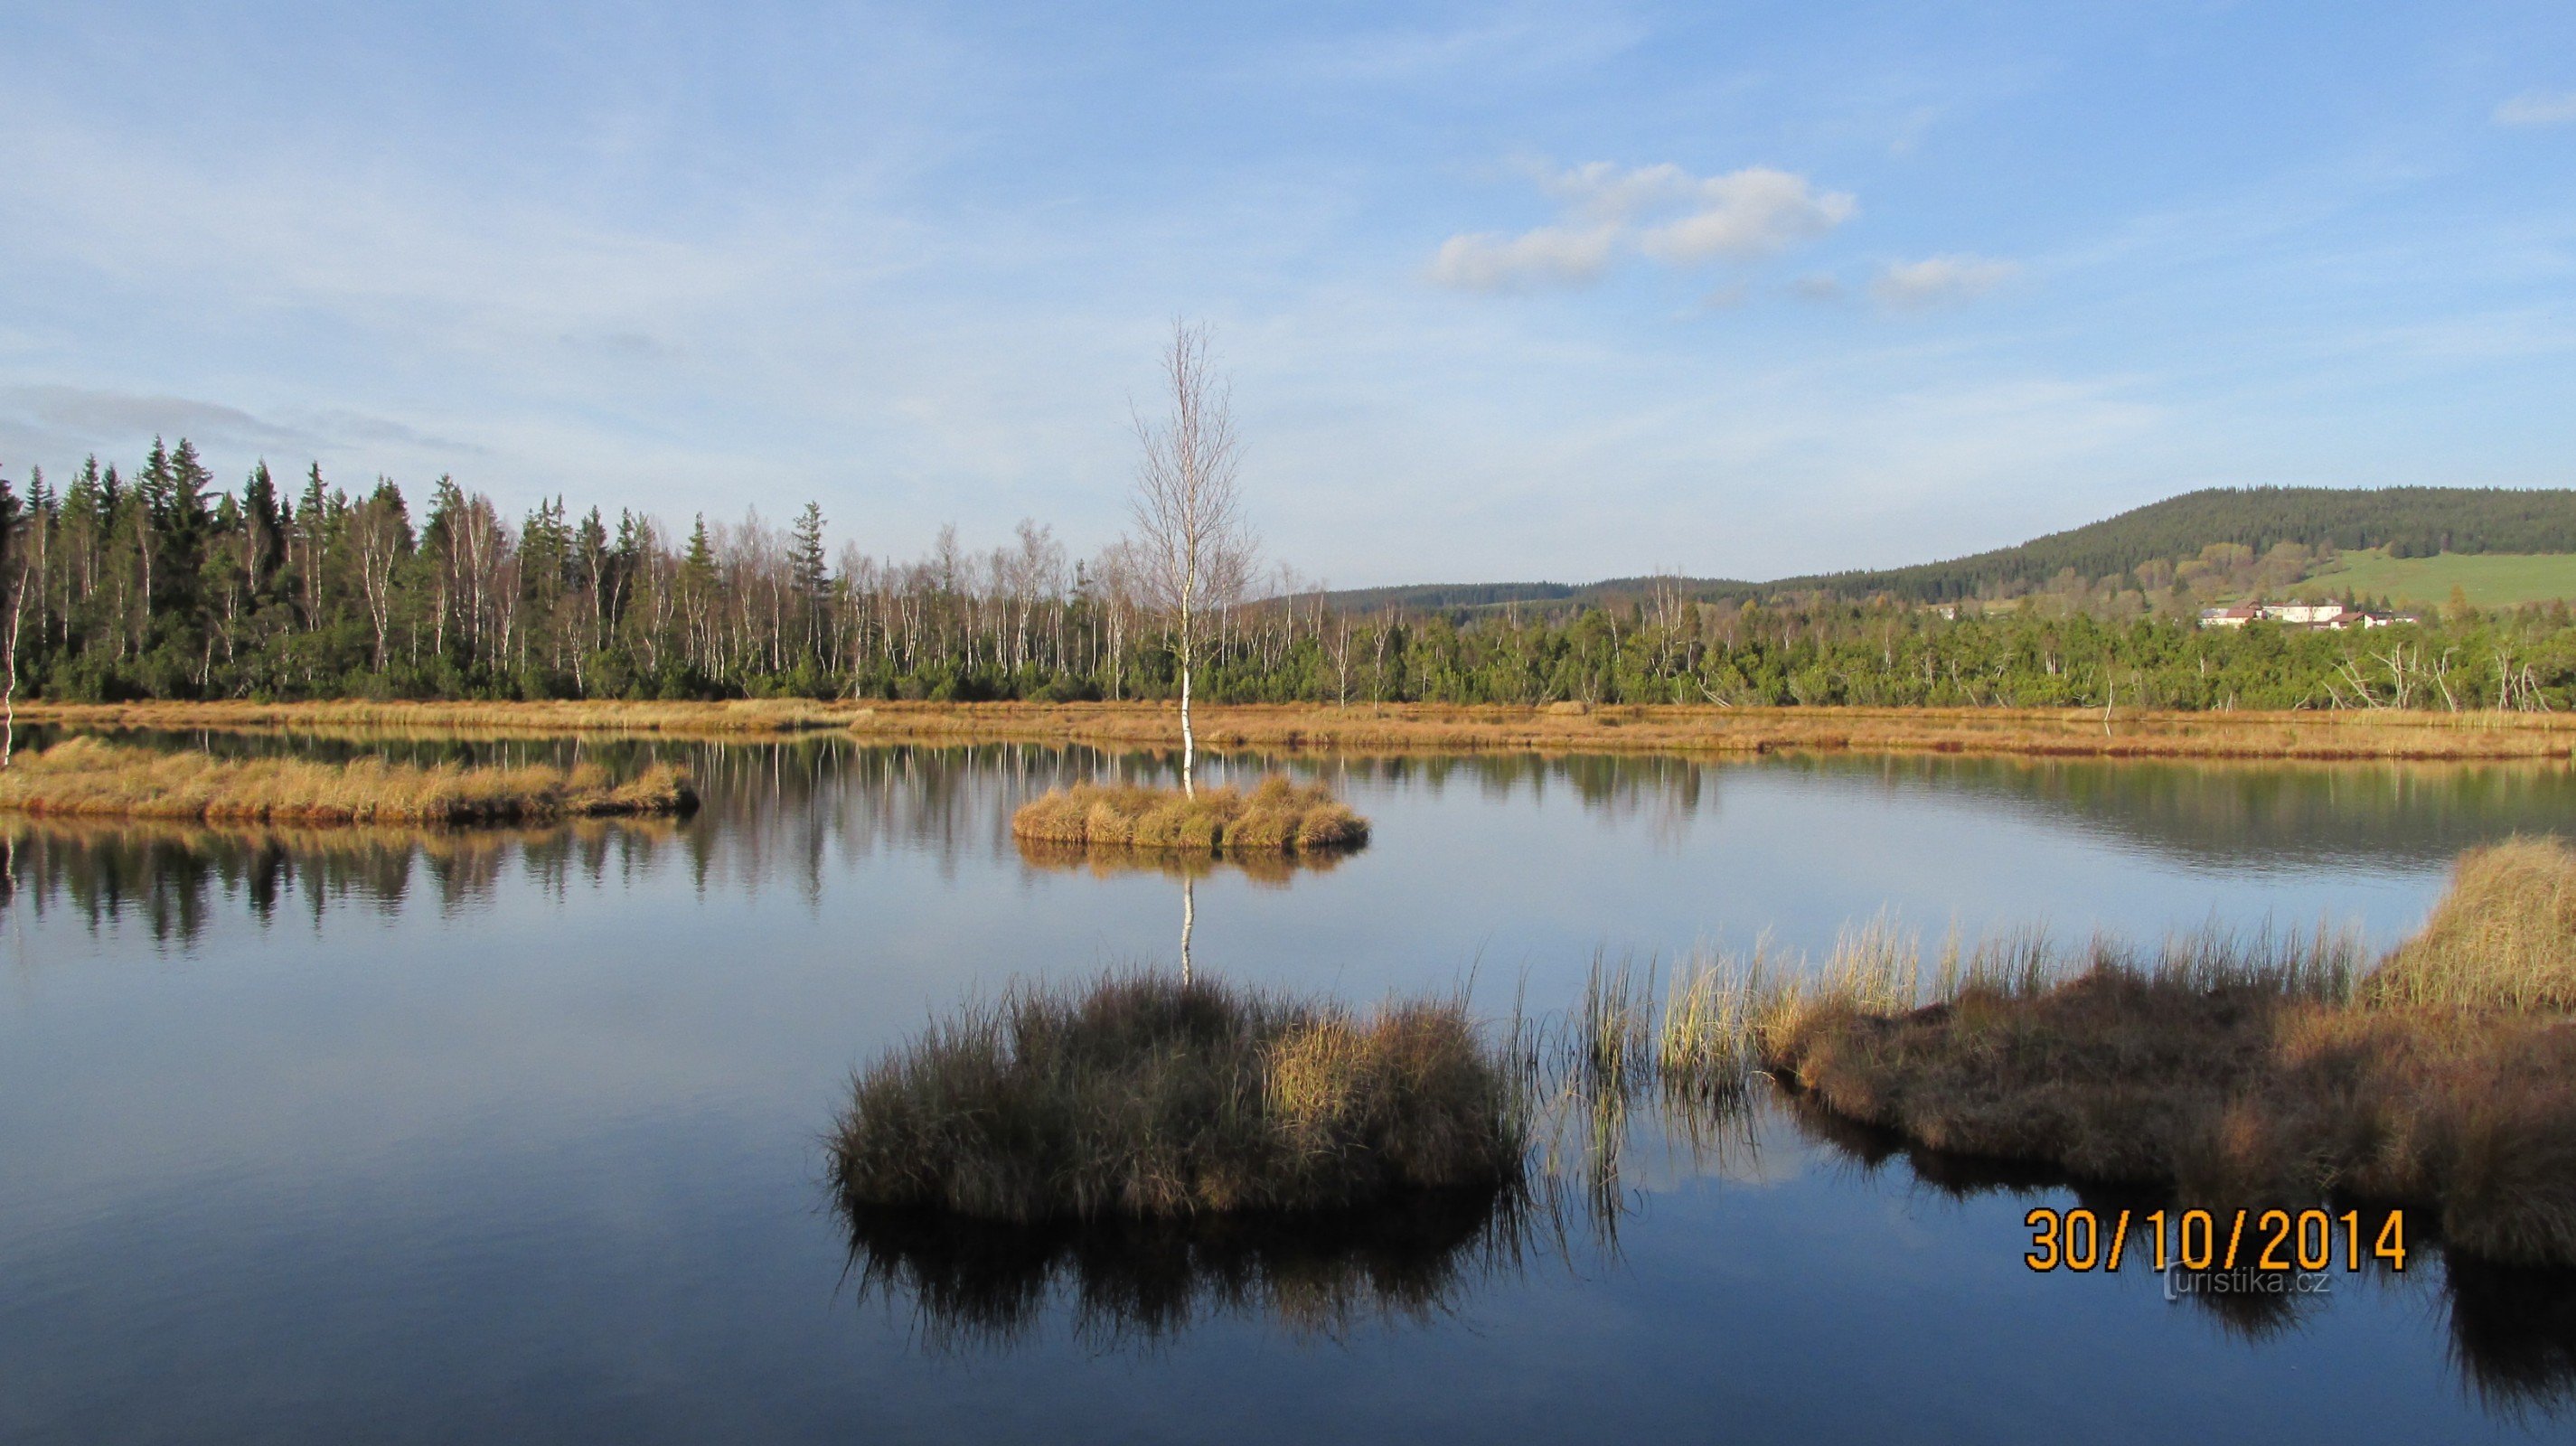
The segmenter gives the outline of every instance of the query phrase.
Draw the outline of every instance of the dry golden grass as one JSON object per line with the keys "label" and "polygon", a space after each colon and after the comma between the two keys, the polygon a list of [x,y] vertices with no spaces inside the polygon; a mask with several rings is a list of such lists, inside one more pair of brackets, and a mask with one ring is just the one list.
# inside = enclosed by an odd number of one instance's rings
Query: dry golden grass
{"label": "dry golden grass", "polygon": [[[2033,940],[1981,950],[1924,1005],[1910,948],[1864,943],[1816,982],[1759,984],[1736,1012],[1740,1047],[1814,1104],[1945,1153],[2050,1164],[2089,1180],[2168,1183],[2188,1201],[2225,1209],[2313,1201],[2334,1193],[2429,1212],[2451,1248],[2501,1262],[2576,1264],[2576,1022],[2565,1017],[2541,935],[2566,928],[2559,906],[2576,875],[2576,858],[2558,846],[2517,843],[2469,857],[2431,927],[2366,975],[2350,939],[2180,939],[2146,962],[2101,944],[2078,956],[2055,956]],[[2493,959],[2479,952],[2483,923],[2511,920],[2521,953]]]}
{"label": "dry golden grass", "polygon": [[1232,788],[1209,788],[1192,795],[1175,789],[1083,784],[1053,791],[1021,807],[1013,816],[1012,833],[1021,840],[1061,845],[1228,854],[1322,854],[1355,848],[1367,842],[1368,824],[1321,785],[1299,786],[1283,775],[1266,778],[1248,795]]}
{"label": "dry golden grass", "polygon": [[1020,986],[995,1005],[971,1008],[863,1072],[831,1144],[831,1178],[850,1209],[927,1208],[978,1218],[1018,1221],[1345,1209],[1424,1189],[1497,1188],[1518,1175],[1524,1142],[1514,1074],[1502,1054],[1487,1047],[1459,1001],[1390,1003],[1369,1016],[1214,983],[1138,973],[1065,990]]}
{"label": "dry golden grass", "polygon": [[79,737],[21,757],[0,774],[0,809],[39,815],[119,816],[224,822],[437,824],[541,821],[569,817],[686,812],[697,800],[685,772],[657,764],[628,781],[616,782],[594,764],[568,769],[539,765],[504,768],[412,765],[367,758],[336,764],[293,758],[220,758],[197,751],[156,751]]}
{"label": "dry golden grass", "polygon": [[2519,838],[2464,854],[2456,864],[2452,886],[2421,932],[2392,955],[2372,979],[2374,1002],[2472,1009],[2576,1010],[2576,853],[2555,838]]}
{"label": "dry golden grass", "polygon": [[90,730],[203,730],[317,733],[348,736],[551,736],[607,732],[636,732],[699,738],[779,734],[848,727],[855,707],[792,698],[709,702],[609,701],[343,701],[286,703],[156,701],[119,704],[23,703],[16,712],[21,724],[49,723]]}
{"label": "dry golden grass", "polygon": [[[1752,753],[1796,749],[2129,758],[2362,759],[2566,759],[2576,745],[2576,714],[2486,712],[2116,712],[2107,725],[2099,709],[1726,708],[1674,705],[1560,706],[1396,704],[1378,706],[1200,705],[1201,740],[1217,750],[1661,752]],[[98,729],[364,730],[409,733],[549,734],[633,731],[706,737],[842,728],[871,741],[1043,740],[1166,749],[1178,739],[1176,710],[1159,703],[929,703],[767,700],[726,702],[427,702],[28,704],[18,710],[22,721]]]}

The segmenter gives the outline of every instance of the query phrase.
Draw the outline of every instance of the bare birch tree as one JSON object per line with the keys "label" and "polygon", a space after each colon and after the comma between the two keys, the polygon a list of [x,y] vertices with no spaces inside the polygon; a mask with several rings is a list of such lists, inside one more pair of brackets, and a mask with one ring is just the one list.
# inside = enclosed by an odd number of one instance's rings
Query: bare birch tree
{"label": "bare birch tree", "polygon": [[1210,374],[1207,330],[1176,320],[1163,364],[1171,411],[1158,426],[1137,415],[1133,420],[1143,452],[1132,509],[1137,529],[1136,581],[1144,603],[1170,623],[1181,687],[1182,779],[1185,792],[1194,794],[1194,738],[1191,716],[1194,674],[1206,645],[1206,619],[1240,595],[1252,565],[1253,542],[1241,513],[1240,443],[1230,416],[1230,390]]}

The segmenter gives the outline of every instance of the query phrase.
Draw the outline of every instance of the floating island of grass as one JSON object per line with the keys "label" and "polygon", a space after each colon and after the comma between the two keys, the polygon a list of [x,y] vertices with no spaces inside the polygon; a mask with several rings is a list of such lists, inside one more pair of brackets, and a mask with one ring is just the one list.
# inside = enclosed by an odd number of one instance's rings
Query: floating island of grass
{"label": "floating island of grass", "polygon": [[1274,774],[1247,794],[1231,787],[1185,790],[1086,784],[1055,790],[1017,810],[1012,830],[1019,839],[1052,844],[1246,854],[1257,853],[1323,854],[1356,849],[1368,840],[1369,824],[1320,785],[1300,785]]}
{"label": "floating island of grass", "polygon": [[1369,1014],[1220,983],[1136,972],[1069,987],[1025,985],[934,1027],[860,1075],[831,1141],[831,1179],[846,1209],[916,1208],[1017,1223],[1350,1210],[1426,1191],[1495,1190],[1520,1177],[1527,1131],[1523,1098],[1507,1050],[1484,1040],[1460,999],[1385,1003]]}
{"label": "floating island of grass", "polygon": [[163,751],[110,743],[84,735],[23,756],[0,772],[0,808],[29,814],[297,824],[450,824],[547,822],[564,818],[687,813],[698,798],[685,771],[658,763],[623,781],[594,764],[494,766],[420,765],[370,758],[334,762],[282,757],[220,757],[193,750]]}

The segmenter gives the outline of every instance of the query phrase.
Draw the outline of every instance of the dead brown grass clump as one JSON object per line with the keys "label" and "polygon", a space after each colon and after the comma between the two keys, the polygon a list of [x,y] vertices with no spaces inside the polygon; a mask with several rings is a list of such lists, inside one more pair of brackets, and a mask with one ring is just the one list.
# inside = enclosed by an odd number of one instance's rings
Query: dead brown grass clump
{"label": "dead brown grass clump", "polygon": [[367,758],[338,763],[292,758],[222,758],[196,751],[158,751],[78,737],[21,758],[0,774],[0,808],[33,814],[187,819],[211,822],[437,824],[541,821],[568,817],[680,813],[695,808],[696,795],[684,771],[658,764],[620,783],[596,765],[495,767],[423,766]]}
{"label": "dead brown grass clump", "polygon": [[1513,1070],[1483,1042],[1460,1002],[1391,1003],[1370,1016],[1213,983],[1139,973],[1063,990],[1023,985],[995,1004],[970,1009],[862,1073],[832,1141],[832,1179],[846,1207],[925,1207],[980,1218],[1019,1221],[1344,1209],[1416,1190],[1497,1187],[1518,1174],[1524,1127]]}
{"label": "dead brown grass clump", "polygon": [[1232,788],[1204,789],[1193,795],[1174,789],[1084,784],[1056,790],[1020,808],[1013,817],[1013,834],[1022,839],[1055,844],[1226,852],[1320,853],[1356,848],[1366,842],[1369,824],[1319,784],[1300,786],[1281,774],[1264,779],[1249,795]]}
{"label": "dead brown grass clump", "polygon": [[2426,931],[2357,983],[2324,948],[2258,950],[2232,959],[2212,940],[2190,941],[2145,964],[2105,951],[2004,977],[1972,969],[1939,1001],[1919,1007],[1831,987],[1777,992],[1753,1027],[1762,1064],[1818,1105],[1940,1151],[2056,1165],[2084,1179],[2170,1183],[2189,1201],[2223,1209],[2289,1204],[2339,1194],[2431,1212],[2449,1246],[2491,1261],[2576,1264],[2576,1024],[2557,1013],[2549,988],[2514,980],[2511,962],[2483,959],[2464,920],[2550,917],[2576,860],[2558,847],[2515,844],[2463,861],[2459,886]]}
{"label": "dead brown grass clump", "polygon": [[2375,1002],[2465,1009],[2576,1010],[2576,853],[2555,838],[2519,838],[2464,854],[2456,864],[2452,885],[2422,931],[2393,954],[2372,980]]}

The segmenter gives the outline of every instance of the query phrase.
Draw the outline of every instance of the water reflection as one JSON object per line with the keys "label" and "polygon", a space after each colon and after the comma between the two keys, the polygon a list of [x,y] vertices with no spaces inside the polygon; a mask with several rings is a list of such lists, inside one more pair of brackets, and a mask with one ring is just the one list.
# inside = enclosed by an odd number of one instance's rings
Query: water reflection
{"label": "water reflection", "polygon": [[131,918],[161,943],[191,944],[206,930],[220,902],[236,900],[264,925],[290,908],[317,919],[334,906],[359,906],[391,917],[417,896],[444,914],[490,899],[512,865],[557,896],[577,877],[593,883],[648,867],[652,853],[678,837],[677,826],[658,820],[585,821],[539,829],[375,827],[223,827],[148,820],[11,819],[0,830],[0,858],[5,858],[6,893],[0,903],[43,917],[65,909],[93,929]]}
{"label": "water reflection", "polygon": [[[2447,1325],[2451,1360],[2469,1400],[2490,1413],[2510,1418],[2556,1417],[2576,1406],[2576,1270],[2500,1266],[2447,1251],[2423,1211],[2407,1213],[2408,1268],[2394,1273],[2377,1257],[2365,1257],[2361,1272],[2346,1271],[2339,1259],[2324,1275],[2323,1289],[2246,1289],[2244,1273],[2176,1268],[2164,1277],[2161,1299],[2184,1306],[2233,1341],[2251,1345],[2277,1340],[2313,1325],[2345,1293],[2388,1291],[2431,1297]],[[1771,1105],[1790,1129],[1866,1175],[1901,1167],[1908,1184],[1956,1201],[1993,1194],[2060,1209],[2085,1208],[2103,1222],[2131,1221],[2121,1273],[2152,1272],[2154,1242],[2144,1221],[2155,1211],[2179,1209],[2172,1196],[2152,1187],[2080,1180],[2050,1166],[1958,1155],[1921,1146],[1885,1130],[1838,1116],[1789,1091],[1774,1091]],[[2337,1201],[2333,1208],[2361,1210],[2361,1239],[2376,1240],[2387,1208]]]}
{"label": "water reflection", "polygon": [[1155,849],[1036,840],[1013,836],[1019,860],[1032,871],[1055,873],[1083,872],[1098,880],[1139,873],[1154,873],[1176,881],[1199,881],[1221,873],[1240,875],[1256,885],[1276,889],[1285,888],[1298,876],[1327,873],[1341,866],[1350,855],[1339,851],[1316,851],[1294,854],[1261,850],[1222,854],[1191,850]]}
{"label": "water reflection", "polygon": [[[633,1434],[643,1411],[694,1437],[964,1435],[980,1438],[1563,1439],[1704,1433],[1712,1419],[1759,1438],[2161,1439],[2176,1392],[2263,1435],[2454,1440],[2509,1434],[2515,1414],[2563,1420],[2576,1387],[2576,1283],[2421,1253],[2402,1276],[2360,1275],[2287,1312],[2214,1314],[2215,1296],[2165,1305],[2153,1279],[2034,1280],[2012,1230],[2026,1204],[2118,1203],[2117,1194],[1809,1122],[1772,1097],[1564,1088],[1553,1162],[1496,1212],[1343,1220],[1328,1230],[1004,1234],[818,1210],[815,1140],[853,1065],[968,993],[1171,956],[1183,886],[1195,893],[1197,962],[1251,984],[1354,1000],[1467,987],[1488,1019],[1571,1004],[1595,950],[1670,957],[1703,939],[1813,953],[1890,901],[1923,924],[2160,930],[2367,912],[2376,943],[2414,925],[2456,846],[2576,817],[2564,768],[2029,763],[1950,758],[1228,758],[1203,768],[1224,782],[1276,767],[1333,784],[1380,825],[1365,858],[1282,875],[1033,856],[1009,835],[1010,811],[1038,789],[1104,775],[1168,779],[1155,757],[1033,745],[861,748],[849,741],[209,739],[212,746],[399,751],[414,757],[682,762],[705,784],[696,818],[531,831],[246,830],[0,819],[16,889],[0,916],[0,1256],[0,1437],[367,1439],[395,1420],[442,1439]],[[921,1345],[1010,1355],[967,1372],[915,1360]],[[1364,1350],[1282,1349],[1281,1340],[1368,1332]],[[191,953],[184,967],[148,968],[157,940]],[[851,1310],[844,1268],[887,1310]],[[1103,1366],[1099,1346],[1149,1347]]]}
{"label": "water reflection", "polygon": [[841,1208],[860,1297],[910,1308],[916,1341],[935,1352],[1007,1350],[1027,1343],[1052,1321],[1063,1320],[1075,1339],[1094,1351],[1152,1346],[1223,1315],[1271,1321],[1293,1337],[1342,1338],[1367,1323],[1424,1325],[1449,1315],[1482,1280],[1519,1267],[1533,1240],[1530,1213],[1516,1191],[1420,1193],[1365,1210],[1310,1216],[1214,1216],[1180,1220],[1008,1225],[931,1211]]}
{"label": "water reflection", "polygon": [[2444,861],[2465,848],[2512,833],[2566,832],[2576,813],[2576,772],[2559,763],[2301,763],[2209,761],[2144,763],[2000,758],[1788,756],[1778,766],[1823,779],[1971,799],[2049,822],[2072,821],[2128,844],[2202,866],[2267,869],[2283,865]]}

